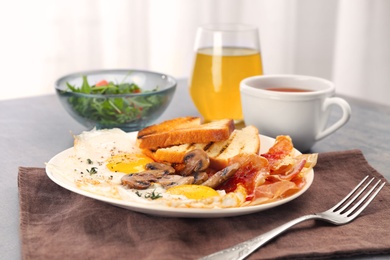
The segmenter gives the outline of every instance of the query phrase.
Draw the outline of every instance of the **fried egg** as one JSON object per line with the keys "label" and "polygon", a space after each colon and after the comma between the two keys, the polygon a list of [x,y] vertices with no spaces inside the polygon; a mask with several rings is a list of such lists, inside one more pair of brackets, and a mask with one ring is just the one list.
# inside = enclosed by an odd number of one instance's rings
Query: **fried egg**
{"label": "fried egg", "polygon": [[[93,163],[102,165],[107,163],[105,162],[111,158],[115,157],[110,161],[119,163],[121,159],[126,157],[131,158],[132,155],[139,155],[139,157],[145,157],[140,150],[135,144],[133,139],[125,132],[119,129],[106,129],[98,130],[94,129],[90,131],[85,131],[78,135],[74,136],[74,153],[77,158],[88,160],[89,163],[93,162]],[[132,161],[130,158],[125,161]]]}
{"label": "fried egg", "polygon": [[145,170],[145,166],[148,162],[149,163],[154,161],[150,158],[144,155],[137,153],[136,154],[130,153],[122,153],[124,154],[120,154],[112,156],[106,160],[107,164],[106,165],[109,170],[113,172],[120,172],[124,173],[131,174],[143,171]]}
{"label": "fried egg", "polygon": [[194,185],[180,185],[165,189],[160,184],[156,183],[149,188],[144,190],[136,190],[121,188],[120,191],[124,200],[139,202],[144,204],[159,205],[163,205],[176,208],[194,208],[201,209],[224,208],[239,207],[245,204],[247,194],[245,188],[239,185],[237,189],[233,192],[226,193],[224,190],[215,190],[206,186]]}
{"label": "fried egg", "polygon": [[195,185],[185,184],[187,185],[180,185],[172,187],[167,190],[166,189],[166,193],[173,195],[182,195],[190,199],[203,199],[220,195],[217,191],[207,186]]}
{"label": "fried egg", "polygon": [[211,188],[205,186],[195,185],[181,185],[168,189],[163,198],[164,204],[171,207],[184,208],[225,208],[238,207],[242,206],[245,202],[247,194],[245,188],[240,185],[237,188],[234,192],[225,193],[225,191],[221,190],[215,190]]}
{"label": "fried egg", "polygon": [[153,160],[142,153],[142,152],[135,144],[134,137],[119,129],[105,129],[99,130],[93,129],[74,136],[74,144],[71,155],[59,165],[50,166],[64,173],[68,173],[64,177],[69,180],[72,180],[78,188],[100,195],[117,198],[121,198],[118,187],[121,183],[121,179],[123,175],[137,173],[145,170],[145,165]]}
{"label": "fried egg", "polygon": [[125,132],[119,129],[110,129],[98,130],[94,129],[91,131],[85,132],[75,137],[74,146],[75,158],[79,159],[80,163],[87,163],[87,166],[96,167],[96,171],[107,172],[106,168],[111,172],[116,172],[130,174],[136,173],[145,170],[145,165],[153,160],[142,153],[140,149],[135,144],[133,139]]}
{"label": "fried egg", "polygon": [[181,185],[165,188],[160,183],[153,183],[148,189],[142,190],[131,189],[121,185],[121,178],[127,174],[135,174],[145,170],[145,165],[153,160],[142,153],[135,143],[134,136],[127,133],[119,129],[110,129],[98,130],[95,129],[83,132],[79,135],[74,136],[74,146],[71,155],[59,165],[55,166],[60,174],[65,174],[67,179],[71,180],[79,189],[103,196],[122,200],[154,205],[163,205],[171,207],[184,208],[216,208],[239,207],[245,202],[246,194],[245,188],[241,187],[234,192],[227,193],[224,191],[215,190],[209,187],[198,185]]}

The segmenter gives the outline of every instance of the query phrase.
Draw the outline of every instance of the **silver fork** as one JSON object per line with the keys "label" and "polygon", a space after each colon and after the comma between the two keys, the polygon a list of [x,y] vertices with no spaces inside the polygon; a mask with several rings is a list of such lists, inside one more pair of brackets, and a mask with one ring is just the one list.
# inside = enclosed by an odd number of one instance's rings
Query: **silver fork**
{"label": "silver fork", "polygon": [[[286,223],[274,229],[254,238],[241,243],[234,246],[201,258],[203,260],[215,260],[219,259],[224,260],[230,259],[235,260],[242,260],[248,256],[261,246],[273,238],[277,236],[293,226],[306,220],[315,219],[322,220],[337,225],[347,224],[353,220],[364,210],[384,186],[385,182],[381,183],[380,179],[360,200],[356,201],[368,187],[375,178],[370,179],[366,184],[364,184],[369,176],[366,176],[349,194],[333,207],[323,212],[302,216]],[[353,205],[352,205],[355,201],[357,202]]]}

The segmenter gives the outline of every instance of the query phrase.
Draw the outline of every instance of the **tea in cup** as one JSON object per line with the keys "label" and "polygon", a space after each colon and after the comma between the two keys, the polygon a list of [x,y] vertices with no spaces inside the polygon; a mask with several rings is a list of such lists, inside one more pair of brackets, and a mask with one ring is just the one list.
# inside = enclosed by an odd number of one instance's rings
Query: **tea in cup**
{"label": "tea in cup", "polygon": [[[294,75],[264,75],[250,77],[241,81],[240,85],[240,89],[242,108],[244,119],[246,125],[253,125],[259,129],[259,133],[267,136],[274,137],[281,135],[289,135],[292,139],[295,148],[303,152],[307,151],[318,141],[324,138],[334,132],[348,122],[351,115],[351,109],[349,104],[343,99],[339,97],[335,97],[335,87],[333,83],[325,79],[310,76]],[[342,114],[340,118],[334,123],[328,126],[328,122],[331,109],[334,105],[341,108]]]}

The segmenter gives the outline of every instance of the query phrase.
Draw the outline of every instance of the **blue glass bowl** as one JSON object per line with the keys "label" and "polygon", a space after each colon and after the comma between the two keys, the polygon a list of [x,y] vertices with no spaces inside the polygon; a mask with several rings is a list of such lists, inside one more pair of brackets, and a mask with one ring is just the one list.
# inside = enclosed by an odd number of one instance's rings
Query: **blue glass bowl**
{"label": "blue glass bowl", "polygon": [[[138,70],[115,69],[117,70],[102,70],[79,72],[64,76],[57,80],[55,86],[56,92],[63,106],[70,115],[81,124],[90,129],[94,128],[101,129],[119,128],[127,132],[137,131],[151,124],[158,119],[168,106],[172,99],[176,89],[177,81],[171,76],[155,72]],[[124,94],[88,94],[76,92],[72,92],[67,85],[67,83],[76,87],[81,87],[83,83],[83,76],[86,76],[88,82],[91,86],[103,80],[111,81],[117,84],[126,82],[135,84],[141,88],[142,93]]]}

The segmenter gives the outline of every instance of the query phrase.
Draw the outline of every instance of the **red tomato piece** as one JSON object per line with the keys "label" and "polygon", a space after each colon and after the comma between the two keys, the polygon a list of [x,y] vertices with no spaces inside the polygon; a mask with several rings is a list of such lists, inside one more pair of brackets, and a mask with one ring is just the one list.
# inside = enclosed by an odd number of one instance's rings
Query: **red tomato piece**
{"label": "red tomato piece", "polygon": [[103,86],[105,86],[109,84],[110,83],[105,80],[102,80],[95,84],[96,87]]}

